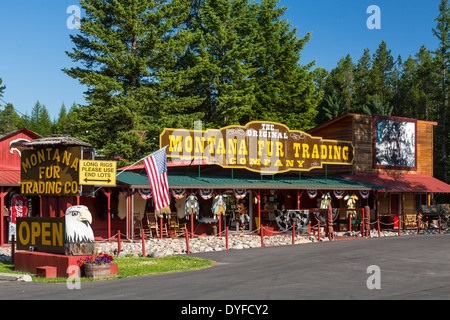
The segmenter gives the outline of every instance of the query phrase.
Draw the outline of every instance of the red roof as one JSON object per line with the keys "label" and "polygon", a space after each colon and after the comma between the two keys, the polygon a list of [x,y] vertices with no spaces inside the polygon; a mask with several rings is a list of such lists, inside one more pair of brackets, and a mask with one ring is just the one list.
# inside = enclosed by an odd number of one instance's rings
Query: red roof
{"label": "red roof", "polygon": [[9,186],[15,186],[20,184],[21,172],[20,170],[14,170],[8,169],[10,170],[4,169],[0,169],[0,185]]}
{"label": "red roof", "polygon": [[450,185],[435,178],[430,175],[402,174],[374,173],[359,173],[352,175],[348,175],[342,176],[346,179],[350,179],[358,181],[365,182],[388,187],[388,192],[422,193],[450,193]]}

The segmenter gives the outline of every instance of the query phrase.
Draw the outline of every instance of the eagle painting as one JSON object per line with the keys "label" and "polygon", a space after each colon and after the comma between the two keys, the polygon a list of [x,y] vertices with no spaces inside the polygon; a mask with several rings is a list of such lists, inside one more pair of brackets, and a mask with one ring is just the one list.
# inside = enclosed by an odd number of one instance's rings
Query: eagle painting
{"label": "eagle painting", "polygon": [[95,242],[93,233],[92,229],[90,225],[92,222],[92,216],[89,210],[86,206],[80,205],[76,205],[78,206],[73,206],[67,209],[65,215],[65,226],[66,230],[65,235],[65,242],[69,244],[91,243]]}

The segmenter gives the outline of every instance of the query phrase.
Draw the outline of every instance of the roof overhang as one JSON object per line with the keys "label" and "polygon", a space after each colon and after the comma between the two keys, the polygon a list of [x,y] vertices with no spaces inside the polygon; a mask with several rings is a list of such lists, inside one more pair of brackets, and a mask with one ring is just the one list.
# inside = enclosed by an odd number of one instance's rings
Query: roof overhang
{"label": "roof overhang", "polygon": [[392,193],[450,193],[450,185],[435,178],[430,175],[406,174],[371,173],[359,173],[352,175],[344,175],[343,178],[359,181],[365,183],[370,183],[387,186],[389,189],[388,191]]}

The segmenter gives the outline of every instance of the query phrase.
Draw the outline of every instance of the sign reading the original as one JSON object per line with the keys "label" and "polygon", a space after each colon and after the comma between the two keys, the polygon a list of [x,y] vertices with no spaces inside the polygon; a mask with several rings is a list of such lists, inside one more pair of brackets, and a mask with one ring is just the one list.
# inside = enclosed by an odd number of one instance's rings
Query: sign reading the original
{"label": "sign reading the original", "polygon": [[348,141],[329,140],[315,137],[301,131],[292,131],[284,125],[276,123],[264,122],[251,122],[244,126],[229,126],[219,130],[211,129],[206,131],[177,129],[165,129],[160,136],[160,147],[168,146],[167,151],[167,157],[186,159],[200,158],[205,159],[208,164],[217,164],[227,168],[245,168],[249,170],[264,173],[277,173],[286,172],[291,170],[306,171],[316,168],[322,168],[324,164],[352,165],[354,157],[354,148],[352,143]]}
{"label": "sign reading the original", "polygon": [[42,252],[65,254],[65,249],[64,245],[65,241],[65,217],[57,218],[29,218],[17,217],[17,250],[30,250]]}
{"label": "sign reading the original", "polygon": [[93,185],[112,186],[116,185],[116,161],[106,161],[84,160],[80,160],[80,172],[79,183],[83,185]]}
{"label": "sign reading the original", "polygon": [[21,162],[21,194],[27,195],[75,196],[79,194],[79,162],[81,158],[81,147],[49,147],[40,149],[26,150],[22,151]]}

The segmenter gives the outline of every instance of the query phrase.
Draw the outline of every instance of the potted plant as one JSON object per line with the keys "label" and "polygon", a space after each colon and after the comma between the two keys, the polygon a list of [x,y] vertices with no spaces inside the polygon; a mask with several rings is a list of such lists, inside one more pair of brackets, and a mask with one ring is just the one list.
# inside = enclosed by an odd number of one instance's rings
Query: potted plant
{"label": "potted plant", "polygon": [[93,257],[85,257],[79,260],[78,261],[79,266],[84,268],[84,273],[86,277],[91,278],[99,278],[106,277],[110,276],[111,272],[111,262],[114,260],[112,256],[103,253],[99,253]]}

